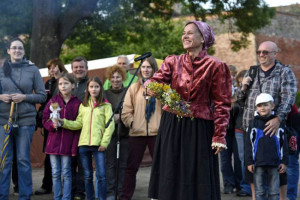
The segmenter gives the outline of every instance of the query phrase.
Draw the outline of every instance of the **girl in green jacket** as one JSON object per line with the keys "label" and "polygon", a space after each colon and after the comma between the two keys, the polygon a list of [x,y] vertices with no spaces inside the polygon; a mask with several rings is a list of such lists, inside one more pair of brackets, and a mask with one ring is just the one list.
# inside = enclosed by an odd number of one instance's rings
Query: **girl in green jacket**
{"label": "girl in green jacket", "polygon": [[88,200],[95,200],[95,193],[93,183],[93,175],[92,156],[94,157],[96,168],[96,172],[98,188],[98,196],[99,200],[106,200],[106,184],[105,151],[110,141],[114,128],[114,121],[111,122],[109,126],[105,129],[105,125],[113,114],[111,104],[105,101],[103,93],[103,86],[101,80],[97,77],[91,77],[88,82],[85,97],[79,108],[79,112],[75,121],[64,119],[58,120],[62,123],[62,127],[72,130],[82,129],[81,132],[78,147],[79,145],[79,152],[84,172],[84,178],[86,194]]}

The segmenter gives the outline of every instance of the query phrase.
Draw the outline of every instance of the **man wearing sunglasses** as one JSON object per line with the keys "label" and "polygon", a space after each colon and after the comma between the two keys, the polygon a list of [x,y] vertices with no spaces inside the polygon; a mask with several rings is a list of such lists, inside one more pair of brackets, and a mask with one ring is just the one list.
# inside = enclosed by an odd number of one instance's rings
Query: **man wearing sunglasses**
{"label": "man wearing sunglasses", "polygon": [[[260,44],[258,49],[256,52],[259,65],[251,67],[249,71],[245,75],[242,81],[242,85],[239,91],[237,92],[238,100],[244,104],[243,117],[243,127],[246,131],[250,121],[254,118],[255,106],[255,98],[261,93],[268,93],[274,98],[275,108],[274,110],[276,117],[268,121],[264,130],[263,131],[271,136],[275,134],[279,127],[280,123],[284,123],[288,114],[291,110],[291,106],[294,104],[297,90],[297,81],[295,75],[289,67],[284,65],[276,59],[278,52],[278,47],[274,42],[266,41]],[[286,187],[287,181],[285,176],[281,177],[280,185]],[[251,174],[250,175],[246,173],[246,181],[251,183],[253,183],[253,178]],[[285,191],[281,189],[281,193],[286,193]],[[280,195],[286,196],[286,194],[282,194]]]}

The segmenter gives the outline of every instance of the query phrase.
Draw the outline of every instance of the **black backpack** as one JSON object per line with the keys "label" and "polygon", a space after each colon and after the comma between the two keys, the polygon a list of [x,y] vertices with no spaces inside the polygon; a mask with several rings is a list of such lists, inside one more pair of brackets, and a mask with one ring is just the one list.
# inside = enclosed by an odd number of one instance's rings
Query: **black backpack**
{"label": "black backpack", "polygon": [[287,138],[289,153],[291,155],[297,154],[296,153],[298,148],[297,143],[297,134],[296,130],[292,127],[288,126],[286,126],[285,130]]}
{"label": "black backpack", "polygon": [[286,122],[286,129],[288,144],[289,150],[289,154],[293,155],[294,154],[297,152],[298,147],[297,143],[299,138],[298,138],[300,131],[300,123],[299,125],[300,119],[300,113],[296,113],[288,117],[287,121]]}

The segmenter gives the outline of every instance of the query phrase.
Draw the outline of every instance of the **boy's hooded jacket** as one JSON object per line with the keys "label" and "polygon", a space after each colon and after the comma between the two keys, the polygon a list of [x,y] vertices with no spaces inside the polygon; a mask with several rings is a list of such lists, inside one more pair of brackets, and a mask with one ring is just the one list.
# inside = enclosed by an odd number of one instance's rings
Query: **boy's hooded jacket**
{"label": "boy's hooded jacket", "polygon": [[271,137],[263,132],[266,123],[271,119],[275,117],[274,115],[267,117],[263,117],[257,114],[254,119],[250,124],[246,135],[245,144],[245,164],[246,166],[254,164],[256,166],[270,166],[277,167],[281,163],[288,165],[288,149],[286,135],[284,131],[284,127],[280,126],[276,134]]}
{"label": "boy's hooded jacket", "polygon": [[58,103],[61,109],[60,114],[60,118],[65,118],[71,120],[75,120],[78,114],[78,110],[81,102],[77,97],[72,95],[69,101],[65,104],[64,100],[60,94],[58,94],[51,99],[47,104],[44,110],[43,117],[42,121],[45,128],[49,131],[45,153],[49,154],[64,155],[71,156],[71,155],[75,156],[77,154],[79,135],[80,131],[73,131],[66,129],[60,127],[56,129],[53,126],[53,121],[49,118],[51,113],[50,107],[51,103]]}
{"label": "boy's hooded jacket", "polygon": [[63,127],[72,130],[77,130],[81,129],[81,132],[78,146],[85,146],[83,145],[92,146],[101,146],[106,148],[110,142],[110,140],[115,128],[114,120],[112,120],[110,124],[106,129],[105,126],[112,115],[112,108],[110,103],[105,102],[100,105],[94,105],[90,97],[89,101],[88,106],[80,105],[78,115],[75,121],[64,119]]}

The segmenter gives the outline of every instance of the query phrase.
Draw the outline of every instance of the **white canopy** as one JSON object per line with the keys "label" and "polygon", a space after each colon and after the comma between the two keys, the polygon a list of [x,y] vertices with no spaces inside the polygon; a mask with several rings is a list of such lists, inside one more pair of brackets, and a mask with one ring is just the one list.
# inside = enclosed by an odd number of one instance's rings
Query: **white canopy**
{"label": "white canopy", "polygon": [[[88,61],[88,69],[91,70],[103,68],[105,68],[113,65],[116,64],[117,58],[118,56],[114,57],[100,59]],[[47,77],[48,75],[48,70],[47,68],[43,68],[39,70],[41,71],[40,72],[42,77]],[[133,63],[135,54],[131,54],[126,56],[128,57],[130,63]],[[71,64],[66,64],[65,67],[70,73],[72,72],[71,68]]]}

